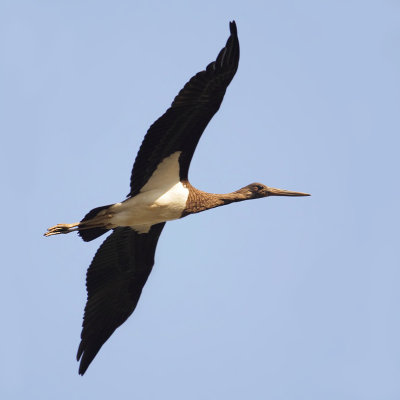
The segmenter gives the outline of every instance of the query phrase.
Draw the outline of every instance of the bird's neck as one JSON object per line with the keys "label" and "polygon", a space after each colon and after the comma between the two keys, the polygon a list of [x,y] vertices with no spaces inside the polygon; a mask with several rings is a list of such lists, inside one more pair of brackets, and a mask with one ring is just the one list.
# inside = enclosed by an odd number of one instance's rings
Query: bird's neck
{"label": "bird's neck", "polygon": [[234,192],[229,193],[221,194],[210,193],[199,190],[192,186],[188,181],[183,184],[189,189],[189,195],[187,201],[186,208],[183,213],[182,217],[190,214],[197,213],[213,208],[249,199],[249,197],[245,194],[239,190]]}

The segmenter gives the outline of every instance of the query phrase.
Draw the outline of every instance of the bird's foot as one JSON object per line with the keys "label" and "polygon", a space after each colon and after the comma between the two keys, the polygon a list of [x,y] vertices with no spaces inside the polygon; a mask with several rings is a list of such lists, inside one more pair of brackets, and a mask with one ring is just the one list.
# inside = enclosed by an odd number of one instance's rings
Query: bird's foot
{"label": "bird's foot", "polygon": [[77,230],[79,225],[79,223],[75,223],[71,224],[58,224],[48,229],[44,236],[48,236],[60,234],[66,234]]}

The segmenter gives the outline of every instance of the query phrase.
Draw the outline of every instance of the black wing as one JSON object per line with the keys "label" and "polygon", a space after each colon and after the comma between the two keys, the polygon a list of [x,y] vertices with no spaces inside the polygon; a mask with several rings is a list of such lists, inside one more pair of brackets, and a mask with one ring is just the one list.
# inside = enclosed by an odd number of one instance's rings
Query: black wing
{"label": "black wing", "polygon": [[102,346],[112,334],[134,311],[144,286],[153,266],[156,246],[160,235],[165,223],[153,225],[147,234],[139,234],[128,227],[118,228],[105,240],[98,250],[87,272],[87,286],[88,298],[85,309],[81,341],[77,354],[77,360],[81,359],[79,370],[79,374],[83,375]]}
{"label": "black wing", "polygon": [[220,52],[215,62],[210,63],[205,70],[198,73],[188,82],[175,98],[171,106],[149,129],[140,148],[134,164],[131,176],[131,190],[128,196],[135,196],[146,183],[162,160],[177,151],[182,151],[180,158],[180,180],[187,180],[189,165],[198,142],[207,125],[220,106],[227,88],[237,70],[239,59],[239,45],[236,25],[234,21],[229,24],[231,34],[225,46]]}

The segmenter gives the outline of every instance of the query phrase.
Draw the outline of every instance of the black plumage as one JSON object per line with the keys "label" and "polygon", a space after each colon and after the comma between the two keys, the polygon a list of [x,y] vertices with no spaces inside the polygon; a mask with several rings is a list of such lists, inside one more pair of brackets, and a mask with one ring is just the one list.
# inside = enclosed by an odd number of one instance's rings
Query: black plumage
{"label": "black plumage", "polygon": [[198,73],[193,77],[188,82],[175,98],[170,108],[158,119],[151,125],[142,143],[134,164],[131,176],[131,190],[128,196],[132,197],[139,193],[157,167],[160,161],[177,151],[182,151],[180,159],[180,180],[187,180],[189,167],[192,157],[202,133],[220,106],[227,88],[237,71],[240,51],[235,22],[230,22],[230,29],[231,35],[215,61],[209,64],[205,70]]}
{"label": "black plumage", "polygon": [[161,223],[153,226],[147,234],[140,234],[127,227],[116,228],[112,234],[105,240],[96,253],[87,272],[87,293],[88,297],[85,309],[81,339],[77,355],[77,361],[81,360],[79,370],[82,376],[102,346],[117,328],[131,315],[135,308],[145,284],[154,264],[154,256],[157,243],[165,223]]}
{"label": "black plumage", "polygon": [[[80,364],[79,373],[83,375],[101,347],[113,333],[133,312],[139,299],[141,292],[154,263],[154,255],[158,239],[165,224],[161,223],[152,226],[148,233],[140,234],[128,227],[115,229],[99,248],[87,272],[87,284],[88,298],[85,310],[81,341],[77,355]],[[230,22],[231,35],[215,61],[209,64],[205,70],[198,73],[188,82],[175,98],[171,106],[149,129],[140,148],[133,167],[131,178],[131,190],[128,196],[134,197],[146,183],[162,160],[177,151],[182,151],[179,164],[181,180],[187,179],[190,162],[201,135],[214,114],[218,111],[227,87],[234,76],[239,63],[239,44],[235,22]],[[79,231],[80,236],[87,241],[91,240],[107,231],[101,227]],[[88,213],[82,221],[93,217],[108,206],[97,208]]]}

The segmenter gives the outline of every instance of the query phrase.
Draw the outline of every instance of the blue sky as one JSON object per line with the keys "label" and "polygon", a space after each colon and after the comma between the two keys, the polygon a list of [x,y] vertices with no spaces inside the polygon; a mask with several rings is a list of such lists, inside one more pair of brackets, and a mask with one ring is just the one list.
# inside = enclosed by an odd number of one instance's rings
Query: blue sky
{"label": "blue sky", "polygon": [[[396,1],[167,1],[2,1],[0,7],[0,102],[3,263],[0,296],[2,311],[0,397],[10,399],[104,399],[126,397],[140,399],[342,399],[398,399],[400,395],[399,189],[400,73],[400,4]],[[76,355],[86,295],[85,271],[102,239],[86,244],[74,235],[44,239],[41,234],[52,224],[79,220],[90,208],[122,200],[128,192],[130,173],[136,152],[149,125],[164,112],[184,83],[216,57],[229,35],[228,21],[237,21],[241,51],[240,66],[221,107],[201,139],[191,166],[190,179],[197,188],[213,192],[228,192],[254,181],[281,188],[312,193],[311,198],[272,198],[236,204],[166,224],[156,254],[156,263],[134,315],[106,343],[83,378],[77,375]]]}

